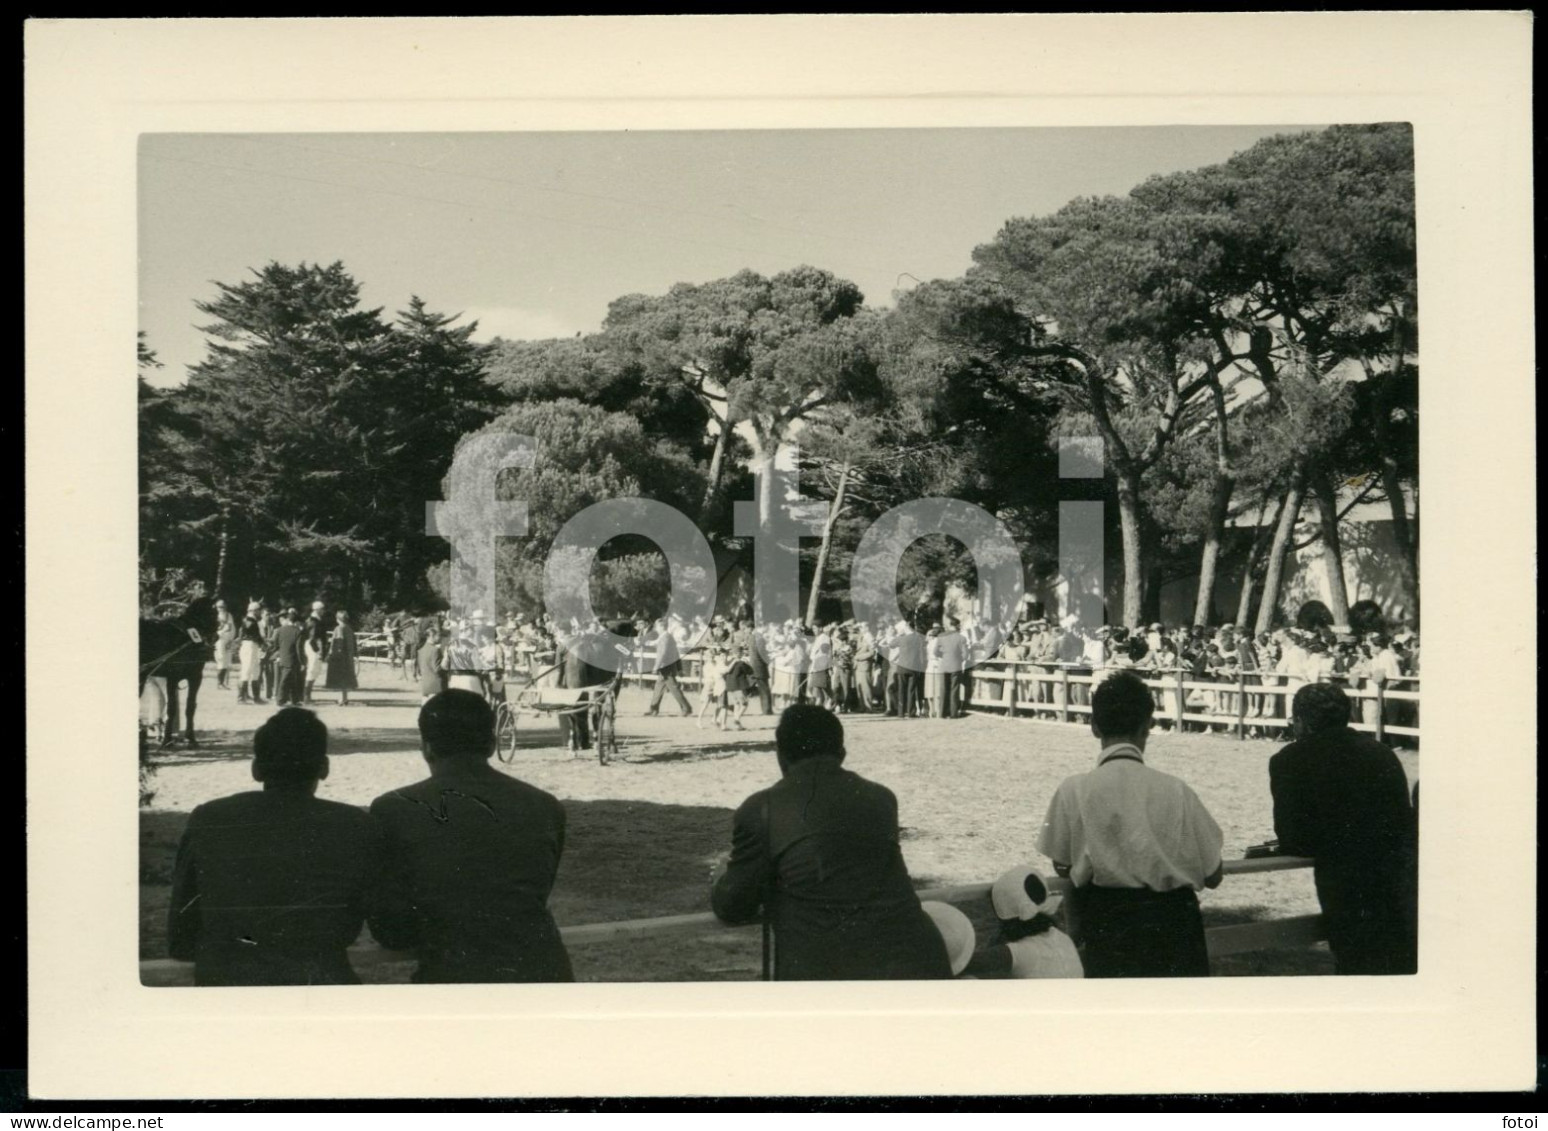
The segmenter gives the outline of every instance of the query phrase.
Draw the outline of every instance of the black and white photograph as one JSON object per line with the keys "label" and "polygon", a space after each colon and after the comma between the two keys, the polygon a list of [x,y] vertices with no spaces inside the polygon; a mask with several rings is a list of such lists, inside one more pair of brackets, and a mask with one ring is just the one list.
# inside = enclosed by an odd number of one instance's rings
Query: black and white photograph
{"label": "black and white photograph", "polygon": [[[1443,165],[1423,98],[1179,104],[1178,113],[948,114],[727,117],[582,107],[578,117],[395,112],[135,108],[112,150],[134,328],[135,401],[128,406],[128,335],[113,375],[113,452],[133,456],[133,514],[120,459],[108,553],[63,564],[77,589],[112,597],[112,654],[58,664],[111,689],[79,724],[116,738],[99,755],[127,780],[129,712],[136,712],[137,791],[115,789],[98,847],[134,912],[95,923],[138,1007],[166,1017],[319,1016],[505,1009],[514,1018],[678,1000],[736,1012],[755,1002],[831,1002],[875,1026],[887,1000],[961,1011],[1210,1008],[1407,1009],[1460,980],[1455,844],[1476,853],[1492,810],[1454,792],[1532,780],[1520,750],[1481,755],[1468,734],[1532,733],[1536,700],[1479,703],[1457,691],[1464,654],[1491,672],[1532,651],[1490,649],[1479,633],[1526,608],[1514,551],[1531,497],[1457,503],[1479,461],[1496,477],[1458,387],[1528,381],[1518,400],[1478,387],[1488,413],[1530,418],[1530,339],[1487,373],[1459,368],[1456,258],[1435,254],[1452,200],[1420,175]],[[1497,554],[1464,533],[1468,508],[1502,532]]]}
{"label": "black and white photograph", "polygon": [[[139,532],[144,763],[140,849],[144,978],[209,985],[463,982],[1406,975],[1417,972],[1417,816],[1421,755],[1419,349],[1412,127],[1397,122],[1256,127],[380,135],[145,135],[140,140]],[[489,469],[491,495],[526,503],[526,533],[490,531],[495,581],[485,600],[451,585],[451,544],[424,524],[470,437],[531,436],[531,465]],[[649,532],[616,525],[591,561],[587,617],[560,617],[547,573],[566,524],[590,506],[639,496],[670,505],[697,528],[715,569],[679,579]],[[941,498],[970,503],[1013,540],[1012,608],[949,521],[909,528],[886,615],[851,591],[865,534],[895,508]],[[758,540],[735,516],[756,504],[815,516],[789,555],[800,589],[780,608]],[[594,633],[629,642],[619,665],[599,666],[581,645]],[[1092,468],[1061,476],[1073,437],[1089,437]],[[1093,553],[1074,528],[1095,515]]]}

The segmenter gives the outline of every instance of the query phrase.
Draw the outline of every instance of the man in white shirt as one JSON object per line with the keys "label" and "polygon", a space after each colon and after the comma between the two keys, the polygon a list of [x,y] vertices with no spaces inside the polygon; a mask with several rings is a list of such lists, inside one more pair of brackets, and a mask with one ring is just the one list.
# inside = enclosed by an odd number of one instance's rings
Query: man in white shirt
{"label": "man in white shirt", "polygon": [[1038,847],[1071,882],[1071,909],[1087,978],[1209,976],[1209,962],[1196,892],[1219,885],[1222,875],[1222,832],[1191,788],[1181,780],[1148,767],[1142,759],[1155,708],[1150,691],[1133,671],[1118,671],[1102,682],[1092,698],[1092,729],[1103,747],[1095,770],[1065,779],[1051,800]]}

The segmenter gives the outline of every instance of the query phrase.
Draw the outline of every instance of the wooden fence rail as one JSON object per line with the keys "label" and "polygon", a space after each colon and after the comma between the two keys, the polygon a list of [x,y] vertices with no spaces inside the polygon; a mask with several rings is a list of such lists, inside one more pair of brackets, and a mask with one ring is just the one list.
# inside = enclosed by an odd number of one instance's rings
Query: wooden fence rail
{"label": "wooden fence rail", "polygon": [[[757,928],[757,924],[728,924],[705,912],[644,919],[575,925],[560,929],[567,947],[670,938],[686,938]],[[1205,936],[1211,958],[1262,950],[1304,947],[1326,938],[1320,915],[1306,915],[1208,928]],[[414,961],[411,955],[358,944],[350,949],[350,961],[365,983],[405,981]],[[159,987],[192,985],[193,964],[170,959],[146,959],[139,962],[142,985]],[[1314,862],[1305,858],[1283,856],[1225,861],[1225,876],[1253,875],[1310,868]],[[963,904],[988,898],[993,885],[982,883],[920,890],[920,900]],[[1050,891],[1066,892],[1068,881],[1055,877],[1049,881]]]}

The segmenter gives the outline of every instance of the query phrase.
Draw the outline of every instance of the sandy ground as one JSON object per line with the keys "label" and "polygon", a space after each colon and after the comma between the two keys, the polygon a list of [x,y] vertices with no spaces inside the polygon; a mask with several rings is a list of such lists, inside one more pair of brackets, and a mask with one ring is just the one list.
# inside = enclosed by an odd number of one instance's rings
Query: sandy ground
{"label": "sandy ground", "polygon": [[[557,726],[547,719],[523,720],[522,749],[504,770],[560,796],[571,814],[567,848],[552,903],[561,925],[708,910],[703,878],[714,857],[729,846],[732,811],[747,795],[776,779],[772,719],[749,714],[746,733],[724,732],[678,717],[645,718],[645,693],[628,690],[619,704],[620,759],[608,766],[564,751]],[[1048,799],[1063,777],[1089,769],[1098,749],[1090,733],[1073,726],[980,716],[954,721],[900,720],[846,715],[847,768],[892,788],[899,798],[905,857],[920,886],[984,882],[1021,860],[1047,866],[1034,847]],[[273,709],[242,704],[207,678],[198,708],[201,748],[158,757],[152,806],[142,812],[142,955],[164,956],[163,922],[170,857],[187,812],[205,800],[250,788],[250,733]],[[330,773],[318,796],[358,805],[426,775],[415,724],[419,696],[383,666],[362,665],[362,689],[348,708],[327,700],[315,709],[330,729]],[[1210,735],[1157,733],[1147,751],[1147,762],[1190,783],[1224,830],[1226,859],[1273,835],[1266,761],[1280,744]],[[601,955],[618,947],[589,947],[576,961],[578,975],[586,979],[651,978],[689,979],[756,976],[756,944],[734,934]],[[1216,922],[1311,913],[1318,909],[1309,871],[1230,880],[1202,897],[1207,919]],[[1417,776],[1418,756],[1401,754],[1411,777]]]}

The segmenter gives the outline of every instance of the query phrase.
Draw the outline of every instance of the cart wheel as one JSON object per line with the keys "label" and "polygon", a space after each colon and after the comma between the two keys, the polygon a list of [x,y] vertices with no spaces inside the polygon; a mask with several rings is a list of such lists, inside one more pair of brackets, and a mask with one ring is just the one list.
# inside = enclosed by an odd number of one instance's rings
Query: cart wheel
{"label": "cart wheel", "polygon": [[614,721],[614,712],[610,705],[597,707],[593,730],[598,752],[600,765],[608,765],[617,751],[616,736]]}
{"label": "cart wheel", "polygon": [[495,716],[496,755],[503,763],[509,764],[513,761],[517,747],[517,715],[509,703],[502,702],[497,705]]}

